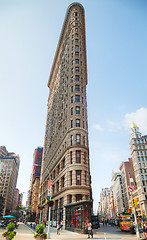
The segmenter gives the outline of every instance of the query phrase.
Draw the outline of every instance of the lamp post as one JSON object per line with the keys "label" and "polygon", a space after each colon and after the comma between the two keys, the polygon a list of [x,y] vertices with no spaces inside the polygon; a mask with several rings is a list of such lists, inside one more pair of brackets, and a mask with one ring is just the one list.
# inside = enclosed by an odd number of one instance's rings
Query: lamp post
{"label": "lamp post", "polygon": [[[136,231],[136,235],[139,239],[140,236],[139,235],[139,230],[137,220],[136,207],[135,205],[134,207],[134,211],[135,225]],[[137,169],[131,172],[128,172],[129,176],[129,183],[131,186],[131,182],[130,179],[131,173],[133,173],[139,170],[141,170],[139,169],[141,168]],[[131,194],[131,201],[133,199],[132,195],[132,191]],[[146,169],[147,169],[147,168],[143,168]]]}

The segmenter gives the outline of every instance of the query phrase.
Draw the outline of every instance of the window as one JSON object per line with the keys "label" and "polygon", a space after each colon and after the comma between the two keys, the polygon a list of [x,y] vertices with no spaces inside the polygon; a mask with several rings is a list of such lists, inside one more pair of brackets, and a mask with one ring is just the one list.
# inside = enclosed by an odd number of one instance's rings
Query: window
{"label": "window", "polygon": [[79,46],[77,45],[75,45],[75,49],[79,49]]}
{"label": "window", "polygon": [[78,28],[75,28],[75,31],[78,32]]}
{"label": "window", "polygon": [[141,157],[142,161],[144,161],[144,157]]}
{"label": "window", "polygon": [[76,114],[80,114],[80,107],[78,106],[76,106]]}
{"label": "window", "polygon": [[143,154],[142,150],[141,152],[140,152],[142,156]]}
{"label": "window", "polygon": [[79,72],[79,67],[76,67],[75,70],[77,72]]}
{"label": "window", "polygon": [[79,13],[75,12],[75,16],[78,16],[78,14]]}
{"label": "window", "polygon": [[146,155],[146,151],[144,151],[144,155]]}
{"label": "window", "polygon": [[80,102],[80,95],[76,95],[75,98],[76,96],[76,102]]}
{"label": "window", "polygon": [[70,153],[70,164],[72,164],[72,150]]}
{"label": "window", "polygon": [[134,140],[135,145],[136,144],[136,140]]}
{"label": "window", "polygon": [[55,186],[53,184],[52,189],[54,195],[55,192]]}
{"label": "window", "polygon": [[84,152],[84,164],[86,164],[86,152]]}
{"label": "window", "polygon": [[73,75],[71,78],[71,82],[73,82]]}
{"label": "window", "polygon": [[144,144],[143,146],[142,146],[144,150],[145,148]]}
{"label": "window", "polygon": [[78,64],[79,64],[79,59],[75,59],[75,63]]}
{"label": "window", "polygon": [[74,69],[72,67],[71,72],[74,73]]}
{"label": "window", "polygon": [[146,188],[144,188],[144,192],[146,192]]}
{"label": "window", "polygon": [[81,172],[82,171],[78,170],[76,172],[76,185],[81,185]]}
{"label": "window", "polygon": [[145,163],[143,163],[143,167],[145,167]]}
{"label": "window", "polygon": [[71,128],[73,128],[73,120],[71,120]]}
{"label": "window", "polygon": [[79,81],[79,75],[76,75],[75,78],[76,81]]}
{"label": "window", "polygon": [[141,167],[141,163],[139,163],[139,167]]}
{"label": "window", "polygon": [[76,134],[76,144],[80,144],[80,135],[78,134]]}
{"label": "window", "polygon": [[71,98],[71,103],[73,103],[73,95]]}
{"label": "window", "polygon": [[72,66],[74,62],[72,59]]}
{"label": "window", "polygon": [[76,119],[76,127],[80,127],[80,119]]}
{"label": "window", "polygon": [[137,155],[139,155],[139,152],[137,152]]}
{"label": "window", "polygon": [[66,168],[65,167],[65,157],[62,161],[62,169]]}
{"label": "window", "polygon": [[73,135],[71,135],[71,145],[73,145]]}
{"label": "window", "polygon": [[78,37],[78,33],[75,33],[75,37]]}
{"label": "window", "polygon": [[71,92],[73,92],[73,85],[71,88]]}
{"label": "window", "polygon": [[140,140],[138,140],[138,144],[140,144]]}
{"label": "window", "polygon": [[79,52],[75,52],[75,56],[79,56]]}
{"label": "window", "polygon": [[144,143],[143,139],[141,139],[141,142]]}
{"label": "window", "polygon": [[83,136],[83,145],[85,145],[85,136]]}
{"label": "window", "polygon": [[73,108],[71,108],[71,115],[73,115]]}
{"label": "window", "polygon": [[62,189],[64,187],[65,183],[65,178],[64,175],[61,179],[61,183]]}
{"label": "window", "polygon": [[59,191],[59,181],[57,181],[56,185],[56,189],[58,193]]}
{"label": "window", "polygon": [[70,171],[70,185],[72,185],[72,171]]}
{"label": "window", "polygon": [[76,91],[80,91],[80,85],[75,85],[75,89]]}
{"label": "window", "polygon": [[78,39],[75,39],[75,43],[78,43]]}
{"label": "window", "polygon": [[81,151],[78,151],[77,149],[76,154],[76,163],[81,163]]}
{"label": "window", "polygon": [[83,128],[85,128],[85,122],[83,120]]}
{"label": "window", "polygon": [[141,177],[142,181],[144,178],[144,176],[142,174]]}

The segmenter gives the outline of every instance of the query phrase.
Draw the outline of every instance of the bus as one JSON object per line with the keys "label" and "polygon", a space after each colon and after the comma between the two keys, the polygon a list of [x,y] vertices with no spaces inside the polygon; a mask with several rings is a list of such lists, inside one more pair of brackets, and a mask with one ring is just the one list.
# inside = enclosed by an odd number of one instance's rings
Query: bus
{"label": "bus", "polygon": [[95,216],[91,216],[91,221],[93,230],[94,229],[96,229],[100,227],[99,222],[99,218],[96,214]]}

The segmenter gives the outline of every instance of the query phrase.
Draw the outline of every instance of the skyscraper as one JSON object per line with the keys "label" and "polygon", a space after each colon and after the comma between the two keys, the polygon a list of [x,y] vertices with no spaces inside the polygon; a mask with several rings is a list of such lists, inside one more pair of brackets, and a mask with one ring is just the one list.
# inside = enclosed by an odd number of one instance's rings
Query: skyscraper
{"label": "skyscraper", "polygon": [[45,133],[43,157],[41,173],[41,192],[40,203],[44,204],[45,208],[43,210],[43,218],[47,218],[48,209],[45,205],[47,193],[47,183],[50,178],[52,185],[52,197],[55,201],[55,204],[52,209],[51,218],[57,221],[64,220],[64,227],[80,229],[84,230],[91,215],[91,210],[92,202],[90,176],[89,161],[88,131],[87,116],[87,105],[86,96],[87,74],[86,44],[85,31],[85,18],[84,9],[82,5],[78,3],[73,3],[68,8],[63,25],[56,52],[51,71],[48,83],[50,91],[48,102],[46,125]]}
{"label": "skyscraper", "polygon": [[35,217],[38,212],[39,193],[40,187],[40,178],[41,168],[42,158],[43,148],[41,147],[37,147],[34,152],[33,157],[33,163],[31,177],[30,181],[29,196],[29,205],[31,205],[31,220],[34,220]]}
{"label": "skyscraper", "polygon": [[4,146],[0,146],[0,157],[1,167],[3,164],[3,168],[0,170],[4,169],[3,176],[1,179],[2,184],[0,186],[0,196],[3,197],[4,200],[3,207],[4,205],[3,214],[9,214],[10,212],[10,210],[12,210],[14,205],[15,193],[17,180],[19,168],[20,160],[19,161],[19,156],[12,152],[8,152]]}
{"label": "skyscraper", "polygon": [[133,164],[134,168],[134,172],[137,186],[139,200],[141,209],[140,213],[143,217],[143,215],[147,216],[147,135],[143,136],[142,135],[139,130],[139,128],[134,122],[131,127],[131,137],[130,146]]}

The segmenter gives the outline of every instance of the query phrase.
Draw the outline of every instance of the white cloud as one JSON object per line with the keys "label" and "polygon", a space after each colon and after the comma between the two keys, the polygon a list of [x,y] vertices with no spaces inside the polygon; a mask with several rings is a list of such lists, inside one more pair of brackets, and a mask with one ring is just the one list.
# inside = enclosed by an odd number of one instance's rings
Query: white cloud
{"label": "white cloud", "polygon": [[93,128],[99,131],[103,131],[103,129],[99,124],[95,124],[94,126],[93,124]]}
{"label": "white cloud", "polygon": [[124,123],[125,128],[130,128],[133,121],[134,122],[135,122],[139,128],[140,132],[144,133],[142,134],[147,134],[147,108],[146,108],[143,107],[139,109],[134,112],[125,114]]}

